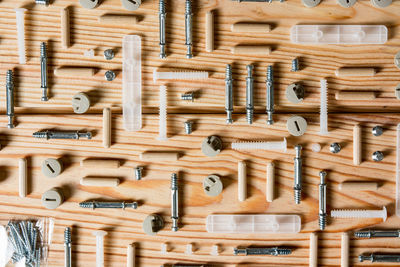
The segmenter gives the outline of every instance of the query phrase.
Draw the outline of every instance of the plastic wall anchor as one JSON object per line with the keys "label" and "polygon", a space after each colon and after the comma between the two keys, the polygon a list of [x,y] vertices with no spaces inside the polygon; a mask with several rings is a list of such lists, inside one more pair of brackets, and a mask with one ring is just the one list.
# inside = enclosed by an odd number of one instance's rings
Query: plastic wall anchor
{"label": "plastic wall anchor", "polygon": [[104,267],[104,236],[108,235],[106,231],[99,230],[92,233],[96,238],[96,267]]}
{"label": "plastic wall anchor", "polygon": [[383,221],[386,221],[387,217],[387,212],[386,207],[382,207],[384,208],[381,210],[332,210],[331,213],[331,217],[338,218],[382,218]]}
{"label": "plastic wall anchor", "polygon": [[219,256],[220,252],[220,249],[218,244],[214,245],[213,245],[211,249],[210,255],[215,256]]}
{"label": "plastic wall anchor", "polygon": [[167,90],[166,86],[160,86],[159,91],[159,135],[156,140],[162,141],[166,141],[168,140],[167,135]]}
{"label": "plastic wall anchor", "polygon": [[341,267],[349,267],[349,235],[347,232],[343,232],[341,238]]}
{"label": "plastic wall anchor", "polygon": [[269,162],[268,164],[267,162],[266,175],[267,173],[266,182],[266,201],[268,202],[272,202],[274,199],[274,193],[275,181],[274,183],[275,177],[275,166],[273,162]]}
{"label": "plastic wall anchor", "polygon": [[320,90],[320,135],[327,135],[329,134],[328,129],[328,99],[327,84],[327,80],[325,79],[321,79],[320,82],[321,87]]}
{"label": "plastic wall anchor", "polygon": [[18,43],[19,60],[19,64],[26,64],[26,56],[25,35],[25,12],[28,10],[24,8],[17,8],[15,9],[16,15],[16,20]]}
{"label": "plastic wall anchor", "polygon": [[193,255],[193,244],[191,243],[189,244],[187,244],[186,247],[185,254],[188,255]]}
{"label": "plastic wall anchor", "polygon": [[235,142],[231,144],[231,148],[235,150],[279,150],[285,152],[287,151],[287,142],[285,137],[282,142],[278,141],[261,142],[257,141],[251,142]]}
{"label": "plastic wall anchor", "polygon": [[27,196],[27,162],[26,158],[23,158],[19,159],[19,195],[22,199],[23,198]]}
{"label": "plastic wall anchor", "polygon": [[309,267],[317,267],[318,265],[318,237],[317,233],[314,233],[314,232],[310,234],[310,238],[309,253]]}
{"label": "plastic wall anchor", "polygon": [[185,70],[173,71],[162,72],[157,69],[154,69],[153,74],[153,80],[155,84],[158,80],[201,80],[206,79],[209,77],[209,73],[206,71],[189,71]]}
{"label": "plastic wall anchor", "polygon": [[397,126],[396,149],[396,214],[399,218],[400,216],[400,122]]}

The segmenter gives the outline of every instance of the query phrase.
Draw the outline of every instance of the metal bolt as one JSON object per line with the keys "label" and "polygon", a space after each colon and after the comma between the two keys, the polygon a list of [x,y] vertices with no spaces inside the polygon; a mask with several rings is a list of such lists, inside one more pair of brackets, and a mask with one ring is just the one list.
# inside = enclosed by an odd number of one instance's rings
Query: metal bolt
{"label": "metal bolt", "polygon": [[50,2],[50,0],[35,0],[36,5],[37,4],[44,5],[48,6]]}
{"label": "metal bolt", "polygon": [[159,26],[160,50],[160,58],[166,58],[165,46],[166,44],[166,25],[165,27],[166,21],[166,13],[165,4],[164,0],[160,0],[159,3]]}
{"label": "metal bolt", "polygon": [[296,204],[300,204],[301,200],[302,180],[302,164],[301,151],[302,147],[300,145],[296,145],[295,147],[295,151],[296,155],[294,159],[294,196],[295,202]]}
{"label": "metal bolt", "polygon": [[181,96],[181,100],[195,101],[194,100],[195,97],[193,92],[189,92],[189,93],[182,94]]}
{"label": "metal bolt", "polygon": [[384,157],[384,154],[380,151],[375,151],[374,153],[373,151],[372,158],[373,160],[377,162],[382,161]]}
{"label": "metal bolt", "polygon": [[112,49],[108,49],[104,51],[104,58],[107,60],[112,60],[115,56],[115,54],[113,50]]}
{"label": "metal bolt", "polygon": [[381,136],[383,133],[383,128],[380,126],[375,126],[374,128],[373,126],[372,133],[374,136]]}
{"label": "metal bolt", "polygon": [[399,238],[400,236],[400,230],[383,230],[377,231],[373,230],[370,230],[366,231],[359,231],[354,233],[354,236],[358,238],[364,238],[383,237],[392,237]]}
{"label": "metal bolt", "polygon": [[7,72],[6,79],[6,111],[8,118],[8,123],[7,127],[11,129],[12,128],[14,128],[14,91],[13,74],[12,70],[8,70]]}
{"label": "metal bolt", "polygon": [[116,77],[116,75],[114,71],[108,70],[110,71],[106,71],[104,77],[105,75],[105,80],[108,81],[113,81]]}
{"label": "metal bolt", "polygon": [[321,171],[319,174],[320,178],[319,191],[319,226],[320,230],[324,230],[326,226],[327,215],[326,212],[326,186],[327,188],[326,181],[326,177],[327,173],[325,171]]}
{"label": "metal bolt", "polygon": [[113,202],[93,201],[86,201],[88,202],[83,202],[79,203],[79,206],[82,208],[89,208],[94,210],[95,209],[100,208],[117,209],[121,209],[130,208],[137,209],[138,205],[138,203],[136,202],[123,202],[125,201],[117,202]]}
{"label": "metal bolt", "polygon": [[41,101],[48,101],[48,91],[47,72],[47,50],[46,43],[42,42],[40,46],[40,54],[41,74],[41,84],[42,94]]}
{"label": "metal bolt", "polygon": [[333,142],[330,146],[330,152],[335,153],[335,154],[340,152],[341,151],[341,147],[340,144],[335,142],[334,144]]}
{"label": "metal bolt", "polygon": [[171,175],[171,211],[172,227],[172,231],[176,232],[177,230],[178,232],[178,222],[179,218],[178,203],[179,196],[178,195],[178,180],[176,172]]}
{"label": "metal bolt", "polygon": [[294,72],[300,71],[299,70],[299,62],[298,58],[296,58],[292,60],[292,67],[291,71]]}
{"label": "metal bolt", "polygon": [[81,138],[85,138],[90,139],[92,138],[92,136],[91,132],[81,133],[79,131],[73,132],[53,131],[45,131],[41,132],[37,132],[33,133],[33,137],[38,138],[50,140],[48,139],[73,139],[77,140]]}
{"label": "metal bolt", "polygon": [[141,166],[137,166],[135,169],[135,179],[137,180],[141,180],[142,178],[143,167]]}
{"label": "metal bolt", "polygon": [[249,255],[272,255],[276,256],[283,255],[288,255],[292,253],[291,249],[282,248],[276,247],[272,247],[274,248],[244,248],[242,249],[234,248],[234,255],[241,255],[241,254],[246,256]]}
{"label": "metal bolt", "polygon": [[72,254],[71,249],[71,229],[70,227],[66,227],[64,233],[64,246],[65,258],[65,262],[64,266],[67,267],[71,267],[71,258]]}
{"label": "metal bolt", "polygon": [[233,122],[232,118],[233,108],[233,84],[232,73],[232,69],[230,64],[226,64],[225,87],[225,110],[227,114],[227,118],[226,123],[228,124],[232,124]]}
{"label": "metal bolt", "polygon": [[267,71],[267,78],[266,83],[267,91],[266,95],[267,95],[266,103],[267,101],[267,108],[266,108],[268,119],[267,118],[267,123],[268,125],[272,125],[274,123],[273,119],[274,107],[274,94],[273,75],[273,68],[272,66],[268,66]]}
{"label": "metal bolt", "polygon": [[252,124],[253,122],[254,105],[253,96],[253,85],[254,79],[252,74],[253,70],[253,65],[248,65],[246,66],[247,70],[246,87],[246,116],[248,124]]}
{"label": "metal bolt", "polygon": [[186,56],[189,60],[190,59],[193,57],[192,50],[192,5],[191,0],[186,0],[185,9],[185,36],[186,40],[185,44],[187,47],[187,52]]}
{"label": "metal bolt", "polygon": [[192,132],[192,128],[193,122],[191,121],[188,121],[184,122],[185,129],[185,133],[187,134],[191,134]]}
{"label": "metal bolt", "polygon": [[359,261],[361,262],[365,261],[378,262],[400,262],[400,255],[395,255],[391,254],[385,255],[383,254],[379,255],[373,254],[368,255],[360,255],[359,257]]}

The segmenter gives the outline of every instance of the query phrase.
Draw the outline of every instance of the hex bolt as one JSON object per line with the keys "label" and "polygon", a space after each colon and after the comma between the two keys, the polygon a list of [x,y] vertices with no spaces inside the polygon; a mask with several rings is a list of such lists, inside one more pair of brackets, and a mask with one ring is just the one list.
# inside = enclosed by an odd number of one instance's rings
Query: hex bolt
{"label": "hex bolt", "polygon": [[379,151],[375,151],[374,153],[373,151],[372,158],[373,160],[377,162],[382,161],[384,157],[384,156],[383,152]]}
{"label": "hex bolt", "polygon": [[319,174],[320,178],[319,191],[319,226],[320,230],[324,230],[326,226],[327,215],[326,210],[326,188],[327,186],[326,181],[326,177],[327,173],[325,171],[321,171]]}
{"label": "hex bolt", "polygon": [[383,237],[387,238],[389,237],[400,238],[400,230],[378,230],[380,231],[373,230],[370,230],[366,231],[358,231],[354,233],[354,236],[358,238],[368,238]]}
{"label": "hex bolt", "polygon": [[142,179],[143,171],[143,167],[141,166],[137,166],[137,168],[136,166],[134,170],[135,172],[135,178],[136,180],[140,180]]}
{"label": "hex bolt", "polygon": [[119,202],[115,202],[95,201],[85,201],[87,202],[83,202],[79,203],[79,207],[84,208],[96,209],[100,208],[115,209],[123,209],[128,208],[137,209],[138,205],[138,203],[136,202],[127,202],[123,201]]}
{"label": "hex bolt", "polygon": [[166,58],[165,46],[166,44],[166,14],[165,1],[163,0],[159,0],[159,14],[158,12],[159,18],[159,25],[160,51],[160,58]]}
{"label": "hex bolt", "polygon": [[341,151],[341,147],[340,144],[335,142],[334,144],[333,142],[330,146],[330,152],[335,154],[340,152]]}
{"label": "hex bolt", "polygon": [[241,249],[237,248],[234,248],[234,255],[245,255],[243,256],[252,255],[271,255],[275,256],[284,255],[289,255],[292,253],[291,249],[281,248],[277,247],[269,248],[255,248],[249,247],[251,248],[245,248]]}
{"label": "hex bolt", "polygon": [[186,58],[190,59],[193,57],[192,50],[192,5],[191,0],[186,0],[185,7],[185,37],[186,41],[185,44],[187,47],[187,51]]}
{"label": "hex bolt", "polygon": [[178,201],[179,197],[178,192],[178,180],[176,172],[171,175],[171,211],[172,227],[172,231],[176,232],[177,230],[178,232],[178,224],[179,216],[178,205],[179,205]]}
{"label": "hex bolt", "polygon": [[230,64],[226,64],[225,87],[225,110],[227,114],[226,124],[232,124],[233,122],[232,116],[233,110],[233,84],[232,73],[232,69]]}
{"label": "hex bolt", "polygon": [[190,134],[192,133],[192,129],[193,123],[192,121],[186,121],[185,123],[184,121],[185,132],[186,134]]}
{"label": "hex bolt", "polygon": [[379,255],[375,254],[371,254],[369,255],[359,255],[359,261],[361,262],[365,261],[378,262],[400,262],[400,255],[388,254],[389,255],[381,254]]}
{"label": "hex bolt", "polygon": [[300,71],[299,70],[299,62],[298,58],[296,58],[292,60],[292,67],[291,71],[294,72]]}
{"label": "hex bolt", "polygon": [[41,84],[42,94],[41,101],[48,101],[48,91],[47,72],[47,50],[46,43],[44,42],[42,42],[40,46],[40,55],[41,75]]}
{"label": "hex bolt", "polygon": [[78,140],[81,138],[86,138],[91,140],[92,136],[91,132],[82,133],[78,131],[74,132],[54,131],[43,131],[41,132],[37,132],[33,133],[33,137],[43,139],[48,139],[46,140],[53,139],[73,139]]}
{"label": "hex bolt", "polygon": [[380,126],[375,126],[374,128],[373,126],[372,133],[374,136],[381,136],[383,133],[383,128]]}
{"label": "hex bolt", "polygon": [[115,54],[113,50],[112,49],[108,49],[104,51],[104,58],[107,60],[112,60],[115,56]]}
{"label": "hex bolt", "polygon": [[246,87],[246,117],[248,124],[252,124],[253,122],[254,105],[253,86],[254,81],[253,74],[252,74],[254,66],[252,65],[248,65],[246,66],[247,70]]}
{"label": "hex bolt", "polygon": [[116,77],[116,75],[114,71],[110,70],[108,71],[106,71],[104,76],[106,81],[113,81]]}
{"label": "hex bolt", "polygon": [[71,249],[71,229],[70,227],[66,227],[64,233],[64,252],[65,258],[64,256],[65,261],[64,266],[67,267],[71,267],[71,258],[72,254]]}
{"label": "hex bolt", "polygon": [[294,159],[294,196],[295,202],[296,204],[300,204],[301,200],[302,180],[302,163],[301,152],[302,146],[298,145],[295,146],[295,151],[296,155]]}
{"label": "hex bolt", "polygon": [[194,92],[187,92],[189,93],[185,93],[181,95],[181,100],[192,101],[194,101],[195,95],[194,97]]}
{"label": "hex bolt", "polygon": [[14,91],[13,74],[12,70],[8,70],[6,76],[6,111],[8,118],[8,123],[7,127],[10,129],[15,127],[14,124]]}
{"label": "hex bolt", "polygon": [[266,94],[267,98],[266,100],[267,104],[266,112],[268,117],[267,122],[268,125],[272,125],[274,123],[273,119],[274,107],[274,94],[273,75],[273,68],[272,66],[268,66],[267,70],[267,74],[266,85],[267,90]]}

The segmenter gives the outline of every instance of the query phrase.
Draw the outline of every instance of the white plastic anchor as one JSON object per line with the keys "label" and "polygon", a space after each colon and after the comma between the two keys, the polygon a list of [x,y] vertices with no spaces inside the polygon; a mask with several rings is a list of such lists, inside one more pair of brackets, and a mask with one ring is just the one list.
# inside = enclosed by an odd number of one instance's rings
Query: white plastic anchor
{"label": "white plastic anchor", "polygon": [[331,217],[338,218],[382,218],[385,222],[387,218],[387,212],[386,207],[382,207],[384,208],[381,210],[332,210],[331,213]]}
{"label": "white plastic anchor", "polygon": [[104,267],[104,236],[108,235],[106,231],[99,230],[92,233],[95,237],[96,235],[96,267]]}

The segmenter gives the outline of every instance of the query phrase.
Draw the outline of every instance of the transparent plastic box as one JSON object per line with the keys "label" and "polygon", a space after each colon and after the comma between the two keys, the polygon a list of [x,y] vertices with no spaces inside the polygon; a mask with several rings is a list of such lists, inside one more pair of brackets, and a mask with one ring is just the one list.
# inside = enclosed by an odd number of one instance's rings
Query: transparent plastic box
{"label": "transparent plastic box", "polygon": [[387,42],[388,36],[388,30],[386,26],[382,25],[296,25],[291,28],[291,42],[298,44],[383,44]]}

